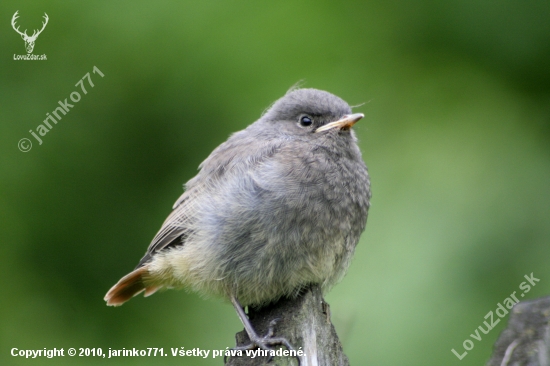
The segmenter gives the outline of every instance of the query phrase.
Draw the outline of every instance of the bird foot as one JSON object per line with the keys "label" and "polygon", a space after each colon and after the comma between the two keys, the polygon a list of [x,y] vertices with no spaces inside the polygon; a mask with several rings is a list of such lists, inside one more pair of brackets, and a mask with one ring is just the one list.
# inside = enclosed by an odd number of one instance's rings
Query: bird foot
{"label": "bird foot", "polygon": [[281,337],[273,337],[274,331],[274,327],[279,319],[274,319],[269,323],[268,331],[266,335],[262,337],[258,336],[254,331],[252,334],[248,334],[251,341],[248,345],[236,347],[236,349],[247,350],[258,348],[265,350],[273,350],[268,346],[275,346],[280,345],[285,347],[290,350],[294,349],[286,339]]}
{"label": "bird foot", "polygon": [[[272,351],[274,346],[283,346],[290,350],[294,351],[295,350],[286,338],[280,337],[273,337],[274,333],[274,327],[279,319],[274,319],[269,323],[268,331],[266,335],[262,337],[255,332],[247,332],[248,335],[251,341],[249,344],[242,346],[238,346],[232,349],[244,351],[247,350],[260,349],[266,351]],[[273,354],[270,352],[264,354],[260,353],[259,356],[265,355],[268,356],[267,362],[270,362],[273,358]],[[301,365],[301,360],[299,356],[296,357],[298,361],[298,365]]]}

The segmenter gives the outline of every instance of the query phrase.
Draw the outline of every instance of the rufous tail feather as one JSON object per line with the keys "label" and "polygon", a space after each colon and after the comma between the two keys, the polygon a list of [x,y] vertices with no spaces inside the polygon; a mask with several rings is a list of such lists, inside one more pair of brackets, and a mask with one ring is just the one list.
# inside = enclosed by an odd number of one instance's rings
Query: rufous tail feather
{"label": "rufous tail feather", "polygon": [[145,296],[150,296],[158,290],[158,287],[154,286],[146,286],[144,282],[144,276],[146,276],[148,272],[147,264],[133,271],[122,278],[108,291],[104,298],[108,306],[119,306],[145,290]]}

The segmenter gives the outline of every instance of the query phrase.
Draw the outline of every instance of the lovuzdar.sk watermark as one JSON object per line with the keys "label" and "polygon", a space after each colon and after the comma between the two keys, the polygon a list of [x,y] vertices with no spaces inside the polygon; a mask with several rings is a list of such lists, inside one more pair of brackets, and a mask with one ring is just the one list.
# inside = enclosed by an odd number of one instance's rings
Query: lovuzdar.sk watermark
{"label": "lovuzdar.sk watermark", "polygon": [[34,49],[36,40],[45,28],[48,23],[49,19],[48,15],[44,12],[42,27],[40,30],[34,28],[33,34],[29,36],[26,28],[23,32],[19,30],[19,26],[16,25],[17,18],[19,18],[18,11],[16,11],[13,16],[11,22],[12,28],[20,35],[24,42],[25,49],[27,52],[27,54],[20,55],[14,54],[14,60],[25,60],[29,61],[40,60],[47,60],[46,54],[39,55],[35,55],[32,53]]}
{"label": "lovuzdar.sk watermark", "polygon": [[[491,309],[484,317],[485,320],[482,325],[478,326],[470,336],[474,340],[480,342],[484,334],[488,334],[500,321],[503,318],[507,315],[514,305],[520,301],[516,295],[516,290],[510,296],[497,304],[497,307],[494,312]],[[523,298],[540,279],[534,277],[533,272],[529,275],[524,275],[525,281],[520,284],[519,287],[522,291],[519,296]],[[460,353],[453,348],[451,351],[461,361],[475,346],[474,342],[470,339],[466,339],[463,343],[464,352]]]}

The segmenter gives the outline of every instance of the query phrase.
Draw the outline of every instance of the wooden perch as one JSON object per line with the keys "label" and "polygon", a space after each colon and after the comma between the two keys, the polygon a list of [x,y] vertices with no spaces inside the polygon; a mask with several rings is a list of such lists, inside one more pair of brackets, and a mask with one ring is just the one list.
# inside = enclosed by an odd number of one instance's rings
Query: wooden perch
{"label": "wooden perch", "polygon": [[508,326],[501,334],[494,347],[494,352],[492,357],[486,366],[550,366],[550,296],[534,300],[521,302],[515,305],[512,310]]}
{"label": "wooden perch", "polygon": [[[284,298],[275,303],[259,309],[248,308],[248,316],[253,326],[259,335],[265,335],[272,320],[279,319],[274,327],[274,337],[285,337],[297,351],[302,350],[304,355],[301,359],[301,366],[349,366],[349,361],[343,352],[342,347],[335,330],[330,320],[330,311],[329,306],[324,300],[319,286],[312,286],[296,299],[288,299]],[[251,358],[243,351],[243,357],[234,356],[227,358],[226,366],[248,366],[267,365],[268,356]],[[275,356],[268,365],[278,366],[283,365],[299,365],[296,357]],[[250,343],[248,336],[244,330],[236,334],[237,346],[243,346]],[[285,346],[274,350],[286,350]]]}

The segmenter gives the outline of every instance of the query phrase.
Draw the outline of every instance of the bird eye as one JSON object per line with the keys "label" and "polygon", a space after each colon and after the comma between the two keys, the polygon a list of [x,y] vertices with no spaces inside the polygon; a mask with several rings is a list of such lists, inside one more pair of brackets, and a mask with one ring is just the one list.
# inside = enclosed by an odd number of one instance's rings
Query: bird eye
{"label": "bird eye", "polygon": [[303,126],[310,126],[312,123],[312,119],[310,117],[306,116],[302,116],[300,119],[300,124]]}

